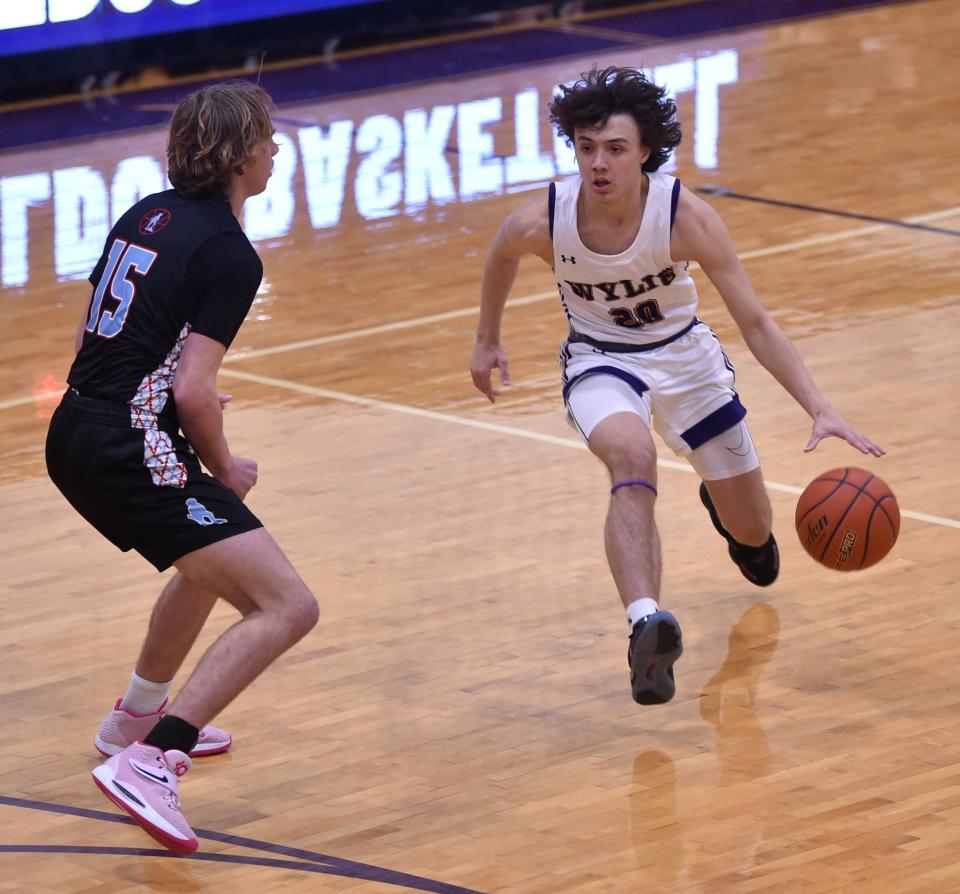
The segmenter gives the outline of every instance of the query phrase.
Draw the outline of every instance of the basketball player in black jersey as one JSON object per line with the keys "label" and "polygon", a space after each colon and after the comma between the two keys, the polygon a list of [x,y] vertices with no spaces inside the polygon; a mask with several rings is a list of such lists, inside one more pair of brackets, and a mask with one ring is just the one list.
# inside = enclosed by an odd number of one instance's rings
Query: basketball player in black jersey
{"label": "basketball player in black jersey", "polygon": [[[276,152],[268,95],[256,85],[237,81],[206,88],[181,100],[172,117],[167,150],[171,190],[146,197],[124,213],[112,229],[91,278],[92,293],[78,327],[67,392],[51,420],[46,447],[48,474],[66,498],[89,523],[123,551],[134,549],[160,570],[176,567],[154,609],[129,690],[104,721],[94,744],[110,758],[92,773],[99,788],[156,839],[181,855],[194,852],[199,842],[180,811],[177,780],[191,765],[190,755],[217,753],[230,747],[230,735],[207,724],[265,668],[313,627],[319,614],[316,601],[279,547],[242,500],[257,481],[257,462],[233,454],[225,438],[216,373],[249,309],[262,280],[262,264],[238,223],[245,200],[265,190]],[[172,703],[166,703],[170,685],[218,597],[232,604],[243,617],[214,641]]]}
{"label": "basketball player in black jersey", "polygon": [[688,262],[696,262],[714,284],[754,356],[808,413],[814,423],[805,451],[813,450],[824,437],[840,437],[862,453],[880,456],[885,452],[841,417],[818,389],[794,346],[759,302],[723,222],[712,207],[659,170],[681,139],[674,102],[639,70],[613,67],[588,72],[574,84],[562,86],[549,111],[558,133],[574,144],[580,180],[565,181],[526,201],[506,219],[493,241],[484,270],[477,336],[470,367],[474,385],[492,402],[498,395],[491,374],[498,367],[504,384],[509,384],[506,352],[500,342],[501,317],[522,256],[537,255],[553,268],[571,332],[561,348],[566,413],[609,472],[612,484],[605,533],[606,555],[630,624],[629,664],[633,699],[642,705],[664,703],[676,694],[673,665],[682,652],[682,635],[675,616],[659,607],[661,559],[654,509],[657,492],[657,459],[651,424],[678,454],[686,457],[703,480],[699,494],[734,563],[753,585],[768,586],[778,577],[779,559],[760,465],[733,382],[733,368],[715,336],[696,316],[696,292],[688,273]]}

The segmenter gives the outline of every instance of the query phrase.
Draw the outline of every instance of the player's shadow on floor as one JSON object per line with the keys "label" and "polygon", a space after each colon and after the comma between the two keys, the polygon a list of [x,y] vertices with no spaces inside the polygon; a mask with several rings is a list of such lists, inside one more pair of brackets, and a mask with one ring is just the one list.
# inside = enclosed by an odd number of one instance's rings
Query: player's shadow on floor
{"label": "player's shadow on floor", "polygon": [[[769,603],[756,603],[746,610],[729,634],[727,654],[721,666],[705,685],[700,695],[700,714],[717,732],[716,751],[720,766],[719,784],[703,801],[693,807],[699,816],[706,816],[712,809],[711,800],[720,811],[729,806],[729,795],[724,791],[729,785],[760,777],[769,771],[772,762],[770,748],[755,711],[759,679],[777,647],[780,625],[777,610]],[[683,832],[684,818],[677,799],[677,772],[671,757],[663,751],[652,750],[638,753],[633,766],[633,784],[630,796],[630,831],[638,867],[650,892],[669,891],[682,877],[686,861]]]}
{"label": "player's shadow on floor", "polygon": [[705,685],[700,696],[700,712],[702,717],[717,730],[717,752],[722,769],[721,783],[757,778],[768,773],[771,763],[770,749],[755,710],[758,685],[761,675],[777,648],[780,625],[777,610],[769,603],[756,603],[746,610],[729,634],[727,655],[721,667]]}

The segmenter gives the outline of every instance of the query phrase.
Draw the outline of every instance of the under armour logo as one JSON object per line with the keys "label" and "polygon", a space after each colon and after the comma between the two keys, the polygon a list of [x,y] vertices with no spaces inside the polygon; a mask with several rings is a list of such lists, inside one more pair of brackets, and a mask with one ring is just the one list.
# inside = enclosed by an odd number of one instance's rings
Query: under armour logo
{"label": "under armour logo", "polygon": [[576,264],[576,259],[573,255],[568,258],[565,254],[561,254],[561,259],[563,263],[567,263]]}
{"label": "under armour logo", "polygon": [[187,513],[188,518],[200,525],[204,526],[227,523],[227,519],[218,518],[202,504],[194,498],[188,498],[186,501]]}

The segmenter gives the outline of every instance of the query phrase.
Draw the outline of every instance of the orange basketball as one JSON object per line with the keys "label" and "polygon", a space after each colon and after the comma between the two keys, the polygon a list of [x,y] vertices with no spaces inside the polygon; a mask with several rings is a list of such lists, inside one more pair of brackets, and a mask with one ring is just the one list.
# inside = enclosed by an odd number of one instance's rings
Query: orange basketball
{"label": "orange basketball", "polygon": [[798,501],[795,518],[796,529],[802,545],[814,559],[829,568],[845,571],[858,570],[872,566],[884,558],[897,540],[900,524],[900,515],[896,498],[883,480],[868,471],[857,468],[839,468],[821,474],[806,487]]}

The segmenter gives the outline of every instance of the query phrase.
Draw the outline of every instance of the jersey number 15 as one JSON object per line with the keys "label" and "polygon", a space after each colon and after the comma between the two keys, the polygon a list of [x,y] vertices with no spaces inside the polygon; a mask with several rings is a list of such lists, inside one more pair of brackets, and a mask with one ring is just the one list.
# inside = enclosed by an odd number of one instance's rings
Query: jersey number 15
{"label": "jersey number 15", "polygon": [[[145,277],[159,253],[117,238],[111,247],[104,270],[97,287],[92,301],[85,331],[111,339],[122,331],[136,292],[136,286],[129,277],[134,273]],[[111,297],[119,303],[111,310],[104,310],[102,306],[108,291]]]}

